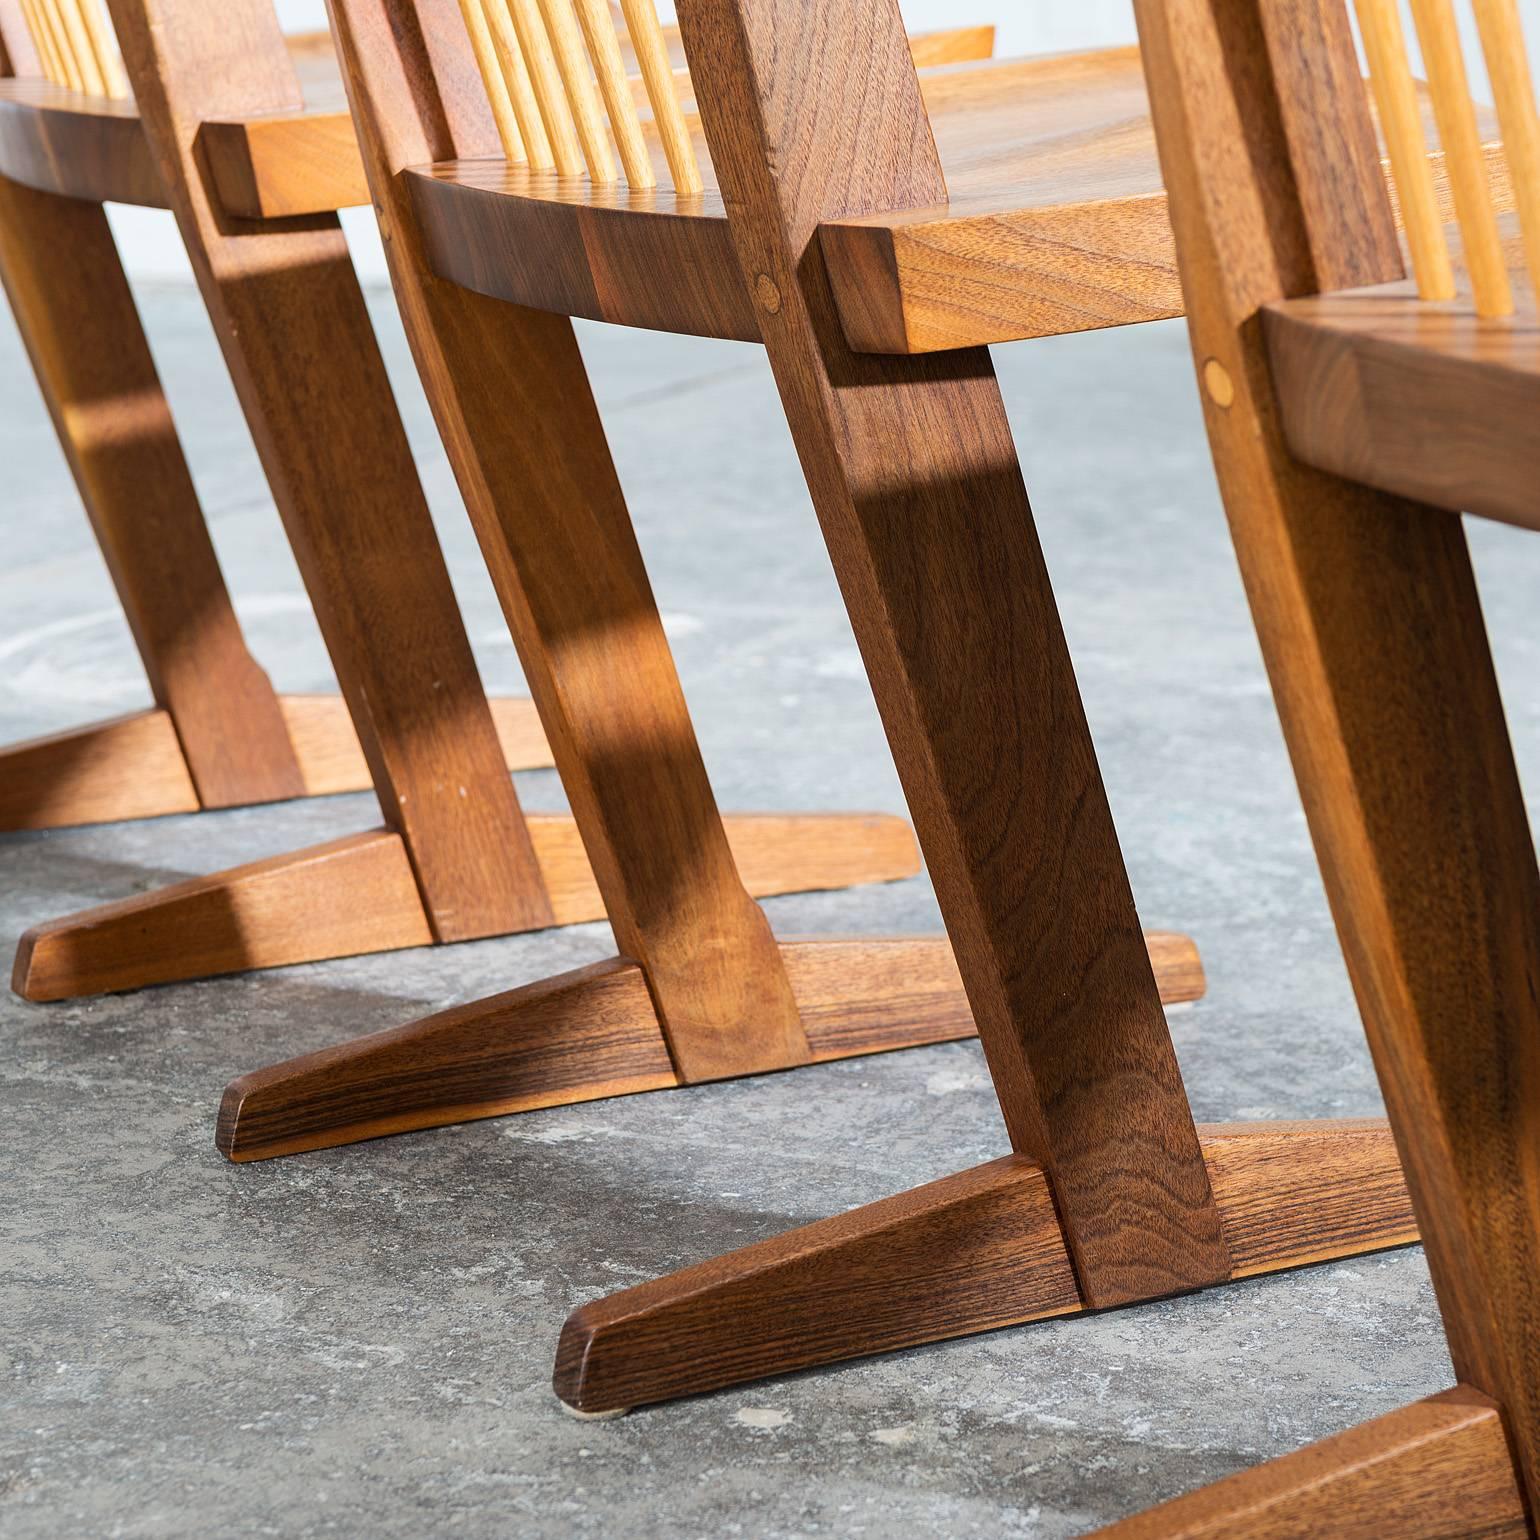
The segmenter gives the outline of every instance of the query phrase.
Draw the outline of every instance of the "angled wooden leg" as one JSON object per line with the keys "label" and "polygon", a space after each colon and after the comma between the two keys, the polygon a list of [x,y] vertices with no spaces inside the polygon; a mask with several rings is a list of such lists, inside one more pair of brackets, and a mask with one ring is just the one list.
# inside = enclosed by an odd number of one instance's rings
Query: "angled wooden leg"
{"label": "angled wooden leg", "polygon": [[[582,1411],[612,1410],[687,1395],[835,1361],[1077,1312],[1089,1308],[1077,1281],[1048,1179],[1042,1168],[1023,1155],[1012,1155],[608,1297],[576,1312],[563,1327],[554,1385],[564,1402]],[[1415,1241],[1416,1232],[1388,1125],[1379,1121],[1221,1126],[1200,1129],[1201,1143],[1237,1277]]]}
{"label": "angled wooden leg", "polygon": [[[339,1145],[381,1135],[679,1085],[642,968],[627,959],[616,959],[253,1072],[233,1082],[224,1096],[217,1145],[232,1160],[246,1161]],[[819,1062],[973,1036],[974,1028],[951,949],[943,937],[793,940],[780,943],[781,958],[806,1030],[813,1060]],[[1195,949],[1186,937],[1161,934],[1150,937],[1150,949],[1168,1001],[1190,999],[1202,987]]]}
{"label": "angled wooden leg", "polygon": [[405,328],[547,731],[620,949],[643,966],[675,1067],[691,1081],[805,1062],[811,1054],[778,950],[763,915],[744,887],[714,800],[570,321],[488,300],[433,277],[399,172],[406,166],[462,154],[497,153],[491,120],[440,94],[438,79],[457,76],[480,93],[467,38],[454,21],[426,36],[416,9],[338,6],[330,14]]}
{"label": "angled wooden leg", "polygon": [[1380,1540],[1392,1533],[1399,1540],[1528,1540],[1532,1533],[1498,1407],[1479,1392],[1462,1385],[1096,1532],[1101,1540],[1315,1540],[1328,1534],[1335,1540]]}
{"label": "angled wooden leg", "polygon": [[[301,777],[272,687],[245,647],[117,251],[102,206],[38,191],[0,177],[0,276],[142,659],[156,703],[169,717],[180,768],[159,747],[149,756],[146,785],[128,803],[144,812],[107,812],[105,816],[144,816],[145,812],[181,810],[182,782],[192,783],[200,806],[220,807],[301,795]],[[6,809],[3,827],[42,827],[27,811],[27,803],[60,805],[60,794],[16,779],[0,761],[0,805]],[[108,744],[89,732],[78,748],[98,765]],[[86,805],[101,809],[100,788],[93,784]],[[122,752],[124,735],[111,733],[110,751]],[[72,746],[55,742],[55,750],[69,758]]]}
{"label": "angled wooden leg", "polygon": [[[765,344],[941,905],[1014,1147],[1049,1172],[1083,1298],[1098,1307],[1224,1279],[1231,1264],[1145,948],[1000,394],[986,351],[901,360],[855,354],[847,345],[816,242],[820,221],[945,202],[946,192],[920,93],[896,6],[826,7],[781,0],[679,0],[679,19],[746,286],[758,303]],[[813,60],[860,56],[861,71],[813,73]]]}
{"label": "angled wooden leg", "polygon": [[1313,470],[1292,458],[1285,443],[1258,309],[1281,298],[1388,282],[1402,273],[1398,238],[1377,166],[1373,121],[1358,89],[1333,94],[1329,135],[1310,108],[1325,81],[1357,81],[1359,65],[1344,11],[1299,0],[1215,4],[1210,0],[1139,0],[1141,38],[1184,283],[1209,435],[1239,561],[1340,938],[1412,1193],[1458,1379],[1500,1405],[1531,1512],[1540,1511],[1540,1002],[1540,873],[1462,526],[1453,516]]}
{"label": "angled wooden leg", "polygon": [[197,143],[200,125],[209,116],[299,107],[301,92],[269,0],[230,0],[214,9],[199,0],[112,0],[111,10],[140,115],[356,728],[387,823],[404,844],[434,940],[451,940],[549,924],[551,912],[528,831],[524,825],[344,237],[334,216],[255,223],[232,219],[213,201]]}
{"label": "angled wooden leg", "polygon": [[[403,841],[394,831],[379,830],[276,856],[98,906],[33,927],[21,939],[13,970],[13,989],[29,1001],[50,1001],[229,973],[429,944],[434,941]],[[727,837],[753,891],[760,896],[911,876],[919,867],[912,833],[902,819],[887,815],[761,815],[728,817]],[[605,904],[572,817],[532,814],[527,825],[551,909],[549,923],[564,925],[606,919]],[[1195,948],[1182,937],[1156,940],[1182,999],[1202,993],[1202,974]]]}

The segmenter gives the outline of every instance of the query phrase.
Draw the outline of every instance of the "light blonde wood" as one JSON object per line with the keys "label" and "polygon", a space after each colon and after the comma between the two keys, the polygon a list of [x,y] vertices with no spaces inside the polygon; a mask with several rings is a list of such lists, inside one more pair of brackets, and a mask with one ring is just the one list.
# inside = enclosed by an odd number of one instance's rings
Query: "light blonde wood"
{"label": "light blonde wood", "polygon": [[51,83],[62,84],[63,79],[62,63],[46,20],[41,8],[41,0],[21,0],[22,13],[28,31],[38,55],[44,77]]}
{"label": "light blonde wood", "polygon": [[507,91],[522,135],[527,162],[531,171],[546,171],[554,168],[555,160],[521,45],[505,0],[480,0]]}
{"label": "light blonde wood", "polygon": [[1520,1540],[1531,1535],[1523,1497],[1508,1453],[1500,1412],[1490,1398],[1462,1385],[1098,1531],[1098,1540],[1312,1540],[1329,1534],[1335,1540],[1379,1540],[1392,1533],[1400,1540]]}
{"label": "light blonde wood", "polygon": [[1401,216],[1421,297],[1431,300],[1453,297],[1454,277],[1443,222],[1440,218],[1399,7],[1398,0],[1354,0],[1369,70],[1369,78],[1400,206]]}
{"label": "light blonde wood", "polygon": [[555,169],[561,176],[580,176],[585,168],[571,112],[537,0],[488,0],[491,6],[505,10],[512,25],[550,147]]}
{"label": "light blonde wood", "polygon": [[101,0],[78,0],[91,48],[104,84],[104,94],[111,98],[122,99],[128,96],[127,82],[109,25],[100,8]]}
{"label": "light blonde wood", "polygon": [[38,0],[38,5],[57,57],[59,69],[58,82],[73,91],[83,91],[84,80],[79,63],[74,54],[60,10],[61,0]]}
{"label": "light blonde wood", "polygon": [[1485,158],[1464,62],[1452,0],[1410,0],[1422,52],[1441,140],[1444,146],[1465,261],[1470,274],[1478,314],[1491,317],[1512,313],[1513,301],[1486,175]]}
{"label": "light blonde wood", "polygon": [[704,184],[693,143],[675,92],[673,69],[653,0],[621,0],[629,38],[646,84],[655,124],[669,165],[675,192],[690,197],[700,193]]}
{"label": "light blonde wood", "polygon": [[1531,290],[1540,300],[1540,124],[1521,21],[1515,0],[1472,0],[1494,94],[1504,146],[1512,178]]}
{"label": "light blonde wood", "polygon": [[571,0],[539,0],[539,8],[589,175],[595,183],[606,185],[617,181],[615,163],[605,126],[604,115],[586,53],[582,34]]}
{"label": "light blonde wood", "polygon": [[521,164],[527,159],[523,137],[483,7],[483,0],[459,0],[460,10],[466,26],[475,60],[483,82],[505,156],[510,163]]}
{"label": "light blonde wood", "polygon": [[79,70],[82,89],[89,95],[107,95],[105,78],[98,63],[84,15],[82,0],[57,0],[60,21],[68,38],[70,50]]}
{"label": "light blonde wood", "polygon": [[628,184],[635,189],[656,186],[656,179],[643,135],[631,81],[628,77],[611,11],[604,0],[576,0],[578,15]]}

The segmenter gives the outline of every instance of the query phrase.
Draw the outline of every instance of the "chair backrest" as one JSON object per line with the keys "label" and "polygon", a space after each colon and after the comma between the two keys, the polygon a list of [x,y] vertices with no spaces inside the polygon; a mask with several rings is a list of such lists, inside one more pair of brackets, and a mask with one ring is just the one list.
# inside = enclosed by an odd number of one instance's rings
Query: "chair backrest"
{"label": "chair backrest", "polygon": [[[1512,314],[1513,299],[1464,58],[1454,0],[1410,0],[1449,176],[1449,184],[1477,313],[1486,317]],[[1451,299],[1455,291],[1453,266],[1433,187],[1398,0],[1354,0],[1374,97],[1387,144],[1419,295],[1428,300]],[[1486,62],[1513,187],[1531,285],[1540,292],[1540,127],[1517,0],[1471,0]]]}
{"label": "chair backrest", "polygon": [[508,161],[566,176],[586,175],[598,185],[618,182],[616,158],[630,188],[656,187],[657,178],[625,57],[628,50],[634,55],[676,193],[699,193],[703,179],[679,97],[671,59],[654,0],[620,0],[619,14],[604,0],[460,0],[460,6]]}
{"label": "chair backrest", "polygon": [[54,84],[90,95],[123,98],[129,93],[113,34],[99,0],[20,0],[20,11],[36,52],[43,76]]}

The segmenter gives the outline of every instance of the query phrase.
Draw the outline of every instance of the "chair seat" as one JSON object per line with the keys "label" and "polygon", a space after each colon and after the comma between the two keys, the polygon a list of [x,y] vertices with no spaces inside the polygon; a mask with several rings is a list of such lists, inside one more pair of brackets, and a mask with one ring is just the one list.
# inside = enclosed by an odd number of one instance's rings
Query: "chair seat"
{"label": "chair seat", "polygon": [[[920,79],[949,191],[944,205],[825,223],[821,243],[847,336],[858,351],[922,354],[1180,315],[1181,296],[1139,55],[1133,47],[1034,59],[975,63],[921,71]],[[515,303],[634,326],[745,340],[760,337],[754,305],[743,288],[704,137],[691,119],[706,185],[704,194],[680,199],[668,187],[661,149],[652,145],[661,188],[638,193],[489,160],[452,162],[406,172],[435,271],[464,287]],[[1493,180],[1506,206],[1506,175],[1493,148]]]}
{"label": "chair seat", "polygon": [[[368,189],[329,36],[323,32],[288,39],[305,102],[304,109],[243,120],[205,123],[201,132],[218,194],[228,211],[239,216],[265,218],[325,212],[368,202]],[[164,208],[168,199],[133,102],[80,94],[38,79],[0,79],[0,175],[36,189],[84,199]]]}
{"label": "chair seat", "polygon": [[1531,528],[1540,528],[1540,321],[1533,298],[1520,288],[1515,274],[1519,312],[1509,317],[1480,319],[1466,296],[1447,302],[1421,301],[1410,281],[1287,301],[1266,307],[1264,325],[1285,436],[1296,458],[1346,478],[1456,512],[1467,512]]}

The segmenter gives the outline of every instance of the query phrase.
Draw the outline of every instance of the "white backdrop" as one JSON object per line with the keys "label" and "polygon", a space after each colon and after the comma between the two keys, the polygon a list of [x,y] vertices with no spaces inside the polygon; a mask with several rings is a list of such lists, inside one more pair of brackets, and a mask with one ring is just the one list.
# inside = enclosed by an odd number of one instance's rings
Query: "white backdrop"
{"label": "white backdrop", "polygon": [[[899,0],[908,26],[913,32],[956,24],[994,21],[998,29],[997,52],[1003,56],[1135,42],[1132,0]],[[115,208],[110,212],[131,274],[142,280],[192,280],[171,216],[141,209]],[[369,210],[353,210],[343,215],[357,264],[365,280],[384,280],[385,266]],[[325,27],[324,0],[275,0],[286,31]],[[1540,78],[1540,0],[1520,0],[1536,73]],[[1472,35],[1467,38],[1467,60],[1483,94],[1485,89],[1479,47]],[[1468,20],[1469,6],[1459,5],[1463,22]],[[668,12],[671,0],[660,0],[660,9]],[[836,5],[846,0],[822,0]]]}

